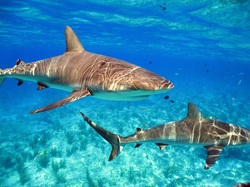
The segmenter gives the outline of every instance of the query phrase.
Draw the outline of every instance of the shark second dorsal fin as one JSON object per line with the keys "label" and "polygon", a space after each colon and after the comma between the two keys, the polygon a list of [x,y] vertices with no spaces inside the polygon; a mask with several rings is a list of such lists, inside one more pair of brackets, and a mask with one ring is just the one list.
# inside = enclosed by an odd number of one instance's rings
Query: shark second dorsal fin
{"label": "shark second dorsal fin", "polygon": [[198,109],[194,104],[190,102],[189,104],[188,102],[188,113],[186,119],[189,118],[197,119],[201,120],[205,120],[202,115]]}
{"label": "shark second dorsal fin", "polygon": [[84,51],[84,49],[80,41],[72,29],[68,26],[66,26],[65,31],[66,48],[66,51],[64,52],[80,51]]}

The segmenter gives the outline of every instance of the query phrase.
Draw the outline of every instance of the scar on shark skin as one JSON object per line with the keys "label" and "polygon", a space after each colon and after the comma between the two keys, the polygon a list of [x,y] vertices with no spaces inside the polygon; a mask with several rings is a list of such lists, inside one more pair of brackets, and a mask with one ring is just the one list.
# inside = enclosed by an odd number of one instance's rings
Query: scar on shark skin
{"label": "scar on shark skin", "polygon": [[53,88],[66,91],[71,93],[69,96],[63,99],[49,105],[30,112],[32,114],[47,111],[64,105],[87,96],[92,96],[98,98],[109,100],[122,100],[127,101],[144,99],[154,94],[165,93],[174,87],[172,83],[163,77],[156,74],[134,64],[110,57],[98,54],[87,52],[83,47],[73,30],[68,26],[66,26],[65,33],[66,47],[66,51],[61,55],[33,62],[26,63],[19,59],[17,60],[17,64],[12,68],[0,69],[0,87],[6,78],[13,78],[18,80],[18,87],[26,81],[34,82],[38,84],[37,90],[41,90],[47,88]]}
{"label": "scar on shark skin", "polygon": [[187,145],[194,145],[203,146],[207,151],[207,155],[206,162],[204,168],[206,170],[210,168],[218,159],[224,147],[245,145],[250,144],[250,131],[242,127],[229,123],[223,122],[216,120],[209,120],[205,119],[195,105],[189,102],[188,107],[188,112],[187,117],[179,121],[175,121],[156,126],[145,130],[138,128],[134,134],[124,137],[114,134],[99,126],[89,119],[85,114],[81,113],[84,120],[98,133],[106,140],[111,144],[112,148],[111,155],[110,153],[109,161],[113,160],[119,155],[123,148],[127,144],[136,143],[136,148],[147,142],[150,143],[155,143],[162,150],[170,144]]}

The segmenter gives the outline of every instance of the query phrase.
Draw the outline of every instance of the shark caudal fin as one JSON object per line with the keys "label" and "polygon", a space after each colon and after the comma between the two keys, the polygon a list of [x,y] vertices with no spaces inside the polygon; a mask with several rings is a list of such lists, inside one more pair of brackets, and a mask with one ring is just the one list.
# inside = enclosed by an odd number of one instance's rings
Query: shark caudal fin
{"label": "shark caudal fin", "polygon": [[99,126],[92,121],[86,116],[82,113],[81,114],[82,116],[85,121],[97,132],[105,139],[111,144],[112,148],[111,155],[110,153],[109,161],[110,161],[116,158],[122,150],[123,147],[121,146],[120,141],[120,137],[117,135],[110,132]]}
{"label": "shark caudal fin", "polygon": [[3,71],[0,67],[0,88],[3,83],[5,79],[6,78],[2,77],[3,73]]}

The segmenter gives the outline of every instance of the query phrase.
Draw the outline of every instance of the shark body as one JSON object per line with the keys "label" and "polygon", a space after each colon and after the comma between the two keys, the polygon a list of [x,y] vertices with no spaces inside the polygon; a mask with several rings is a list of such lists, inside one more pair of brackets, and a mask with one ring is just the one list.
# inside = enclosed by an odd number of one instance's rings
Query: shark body
{"label": "shark body", "polygon": [[250,144],[250,131],[246,129],[232,124],[219,121],[215,120],[209,120],[205,119],[194,104],[190,103],[188,105],[188,113],[186,118],[182,120],[170,122],[165,124],[153,127],[149,129],[143,130],[137,127],[137,131],[134,134],[124,137],[114,134],[104,129],[93,122],[86,116],[82,113],[81,113],[84,119],[89,125],[112,145],[112,150],[109,159],[109,161],[117,157],[122,150],[125,145],[132,143],[136,143],[135,147],[139,147],[142,144],[147,142],[154,143],[159,146],[160,150],[162,150],[170,144],[190,145],[194,145],[203,146],[207,151],[207,156],[205,165],[204,169],[209,169],[217,160],[224,147],[231,146],[237,146],[241,145]]}
{"label": "shark body", "polygon": [[0,69],[0,85],[2,84],[5,78],[14,78],[18,80],[18,85],[21,85],[25,81],[30,81],[38,83],[38,91],[48,87],[67,91],[72,93],[68,97],[49,105],[39,109],[31,111],[31,113],[37,113],[53,109],[87,96],[93,96],[99,98],[110,100],[136,100],[143,99],[153,94],[166,92],[173,87],[172,83],[164,78],[147,70],[133,64],[121,60],[106,56],[88,52],[84,49],[78,38],[72,29],[67,25],[65,30],[66,50],[62,55],[34,62],[28,63],[18,60],[16,66],[4,70]]}

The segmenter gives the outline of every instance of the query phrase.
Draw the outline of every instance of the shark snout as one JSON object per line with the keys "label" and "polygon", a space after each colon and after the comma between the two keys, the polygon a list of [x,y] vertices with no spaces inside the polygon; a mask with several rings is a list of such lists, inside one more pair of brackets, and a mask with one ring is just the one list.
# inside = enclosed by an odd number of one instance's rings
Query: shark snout
{"label": "shark snout", "polygon": [[160,89],[161,89],[165,90],[174,88],[174,84],[168,80],[167,80],[163,81],[163,82],[159,88]]}
{"label": "shark snout", "polygon": [[168,90],[173,88],[174,86],[174,84],[170,81],[161,76],[158,75],[148,71],[144,69],[140,69],[139,71],[135,72],[134,76],[133,74],[134,82],[134,87],[141,90],[156,91],[160,90],[164,92],[165,92]]}

